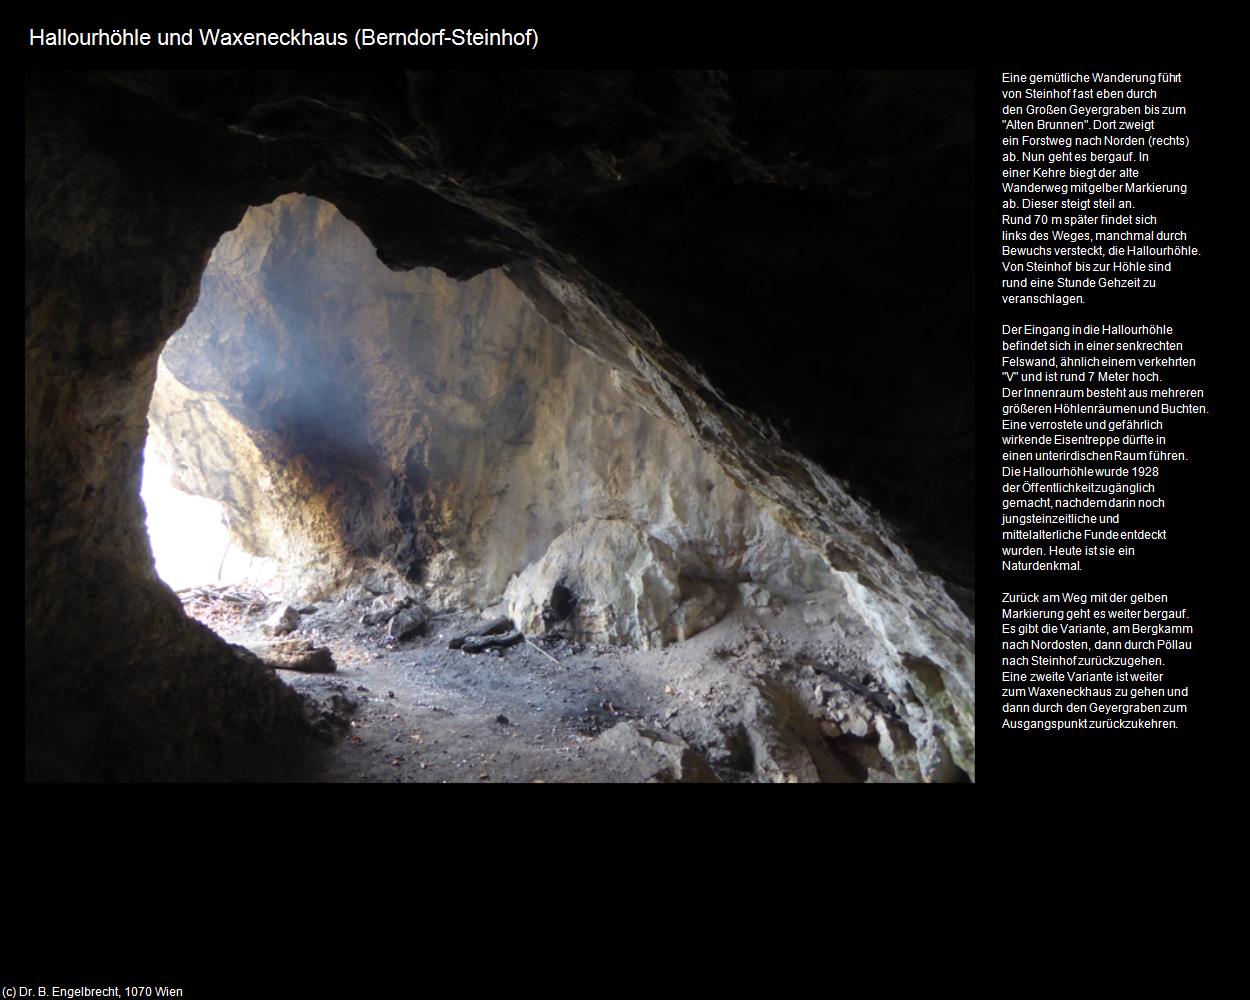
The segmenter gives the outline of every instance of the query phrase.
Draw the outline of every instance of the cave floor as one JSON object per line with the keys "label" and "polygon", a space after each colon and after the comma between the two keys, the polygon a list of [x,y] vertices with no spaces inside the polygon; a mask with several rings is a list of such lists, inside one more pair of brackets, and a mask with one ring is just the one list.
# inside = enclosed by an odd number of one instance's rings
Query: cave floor
{"label": "cave floor", "polygon": [[[282,680],[306,697],[311,715],[326,735],[311,755],[306,780],[328,782],[571,782],[889,780],[893,777],[870,740],[834,743],[822,738],[814,720],[808,727],[774,726],[778,714],[769,707],[781,701],[781,716],[793,714],[801,699],[776,692],[809,690],[821,680],[803,661],[802,644],[787,636],[787,619],[741,607],[706,632],[661,650],[631,650],[543,638],[541,643],[558,664],[528,643],[474,655],[447,648],[447,639],[483,620],[474,613],[434,617],[425,636],[388,646],[384,629],[359,624],[360,608],[344,602],[316,605],[290,637],[330,649],[338,669],[329,675],[277,670]],[[228,641],[261,652],[272,640],[260,633],[266,610],[236,611],[201,618]],[[746,706],[760,702],[760,691],[767,691],[764,713]],[[652,738],[681,741],[666,747]]]}

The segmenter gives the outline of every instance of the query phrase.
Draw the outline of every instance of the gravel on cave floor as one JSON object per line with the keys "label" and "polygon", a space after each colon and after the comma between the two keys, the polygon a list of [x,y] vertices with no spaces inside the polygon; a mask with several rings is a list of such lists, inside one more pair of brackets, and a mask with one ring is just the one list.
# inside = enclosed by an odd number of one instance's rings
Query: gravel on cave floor
{"label": "gravel on cave floor", "polygon": [[[756,780],[733,743],[741,700],[763,673],[800,669],[775,658],[792,645],[772,617],[740,607],[715,626],[685,642],[650,651],[537,639],[550,658],[527,641],[503,650],[471,654],[447,648],[447,639],[484,621],[477,613],[435,616],[425,636],[389,644],[385,628],[361,625],[359,608],[345,602],[318,604],[290,637],[330,648],[337,665],[336,673],[313,675],[279,669],[279,677],[314,703],[333,727],[315,752],[310,780],[334,782],[641,782],[672,779],[647,755],[630,755],[600,743],[598,736],[625,721],[685,739],[724,782]],[[257,649],[272,641],[259,628],[268,614],[262,609],[220,612],[205,621],[228,641]]]}

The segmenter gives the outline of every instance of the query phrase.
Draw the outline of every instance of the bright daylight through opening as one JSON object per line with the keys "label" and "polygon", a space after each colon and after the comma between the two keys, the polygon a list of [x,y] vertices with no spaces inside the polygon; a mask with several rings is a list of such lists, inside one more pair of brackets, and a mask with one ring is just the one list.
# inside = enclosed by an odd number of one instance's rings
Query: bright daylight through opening
{"label": "bright daylight through opening", "polygon": [[273,560],[248,554],[231,541],[222,505],[216,501],[184,492],[175,486],[175,472],[150,435],[144,453],[144,465],[141,494],[146,510],[146,522],[157,573],[175,592],[202,586],[250,586],[272,593],[279,585]]}

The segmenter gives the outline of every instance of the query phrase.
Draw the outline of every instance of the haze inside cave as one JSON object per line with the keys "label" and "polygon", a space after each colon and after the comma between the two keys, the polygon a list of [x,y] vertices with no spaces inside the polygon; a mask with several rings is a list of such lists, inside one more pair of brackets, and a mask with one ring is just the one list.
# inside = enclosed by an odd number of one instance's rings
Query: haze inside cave
{"label": "haze inside cave", "polygon": [[[805,540],[787,511],[754,494],[716,460],[675,410],[658,403],[625,367],[578,344],[579,331],[556,330],[502,271],[457,281],[435,270],[391,271],[381,263],[368,239],[331,204],[293,193],[251,210],[218,244],[203,275],[198,305],[161,353],[150,409],[142,491],[157,574],[179,593],[186,611],[314,698],[356,673],[361,693],[385,685],[388,700],[443,700],[477,687],[497,660],[517,671],[495,685],[502,727],[526,711],[573,726],[573,741],[603,737],[651,776],[670,780],[953,780],[963,774],[931,727],[948,710],[940,676],[919,659],[897,677],[897,703],[885,701],[890,652],[872,633],[872,597]],[[721,718],[698,721],[699,754],[668,727],[679,679],[695,677],[698,703]],[[725,668],[762,661],[808,674],[804,699]],[[606,653],[624,673],[614,684],[593,674]],[[505,733],[480,760],[498,761],[512,733]],[[368,726],[330,711],[325,725]],[[575,682],[568,671],[584,657],[590,672]],[[838,639],[812,647],[810,637],[832,632]],[[585,702],[572,723],[564,706]]]}

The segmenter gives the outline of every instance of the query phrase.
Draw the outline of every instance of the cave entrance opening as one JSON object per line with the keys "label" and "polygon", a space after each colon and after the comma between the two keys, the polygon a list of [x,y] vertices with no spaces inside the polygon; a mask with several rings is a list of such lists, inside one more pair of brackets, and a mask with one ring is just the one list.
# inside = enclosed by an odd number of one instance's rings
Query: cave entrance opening
{"label": "cave entrance opening", "polygon": [[266,593],[276,592],[281,586],[275,561],[246,552],[232,538],[227,524],[225,508],[220,502],[181,489],[176,468],[170,462],[150,431],[144,451],[143,475],[140,494],[146,509],[146,526],[158,576],[176,592],[184,594],[198,590],[217,589],[224,591],[250,589]]}
{"label": "cave entrance opening", "polygon": [[[857,625],[824,553],[793,534],[739,487],[695,435],[644,405],[645,392],[546,322],[504,272],[485,272],[462,283],[433,269],[389,270],[365,235],[331,205],[300,194],[247,211],[238,228],[222,236],[203,273],[197,306],[162,351],[151,399],[143,492],[157,572],[180,594],[186,612],[312,700],[329,736],[357,730],[334,765],[350,780],[530,779],[536,774],[616,775],[635,781],[689,766],[690,780],[860,780],[947,774],[949,758],[942,744],[917,740],[874,672],[875,637],[864,631],[844,647],[814,646],[813,630]],[[552,755],[579,761],[585,743],[613,733],[575,772],[550,771]],[[389,751],[366,759],[352,749],[366,743]],[[814,649],[804,674],[796,650]],[[444,760],[448,743],[467,751]]]}

